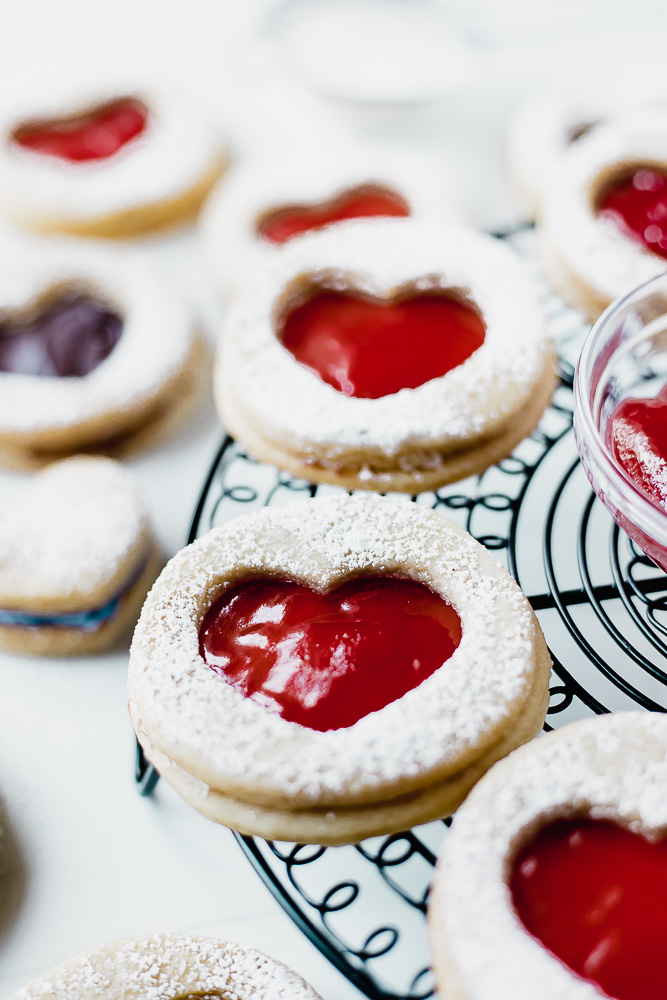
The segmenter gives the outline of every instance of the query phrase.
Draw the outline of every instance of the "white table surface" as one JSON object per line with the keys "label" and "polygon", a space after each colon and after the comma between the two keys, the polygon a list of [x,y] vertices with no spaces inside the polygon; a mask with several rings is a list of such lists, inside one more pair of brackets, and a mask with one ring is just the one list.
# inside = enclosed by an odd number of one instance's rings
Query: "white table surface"
{"label": "white table surface", "polygon": [[[0,655],[0,794],[6,830],[0,860],[0,997],[8,996],[24,981],[76,952],[109,939],[161,930],[217,935],[252,944],[291,965],[312,982],[326,1000],[351,1000],[359,995],[296,929],[255,875],[228,831],[197,815],[162,782],[151,800],[140,799],[133,783],[134,744],[125,704],[125,652],[87,658],[54,660]],[[524,4],[506,3],[507,18],[499,20],[495,3],[449,3],[454,24],[469,31],[480,65],[467,87],[435,104],[399,110],[358,108],[316,97],[287,72],[270,44],[251,44],[252,29],[262,5],[200,1],[118,0],[104,7],[85,0],[4,0],[0,12],[3,47],[0,92],[9,95],[24,73],[56,73],[66,63],[120,65],[176,77],[207,102],[232,139],[239,156],[256,148],[301,141],[303,135],[357,137],[422,148],[441,158],[475,220],[494,227],[516,217],[501,169],[503,123],[511,106],[539,80],[589,64],[593,47],[608,71],[628,71],[628,58],[662,60],[665,38],[637,36],[635,28],[667,28],[667,16],[657,3],[613,4],[565,4],[551,31],[547,6],[526,21]],[[172,554],[183,544],[198,492],[222,434],[211,406],[206,403],[197,419],[157,452],[127,462],[136,473],[165,551]],[[145,246],[147,252],[191,298],[211,339],[222,312],[211,289],[194,231]],[[0,497],[21,488],[23,476],[1,473]]]}

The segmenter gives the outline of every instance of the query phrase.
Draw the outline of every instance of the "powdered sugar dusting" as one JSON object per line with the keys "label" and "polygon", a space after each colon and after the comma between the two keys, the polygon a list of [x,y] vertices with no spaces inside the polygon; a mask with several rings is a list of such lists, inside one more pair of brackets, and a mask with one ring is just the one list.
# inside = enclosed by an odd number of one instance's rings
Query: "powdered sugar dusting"
{"label": "powdered sugar dusting", "polygon": [[[321,805],[379,800],[397,788],[418,788],[468,764],[496,742],[533,692],[537,669],[534,656],[544,643],[527,601],[509,575],[477,542],[438,512],[369,495],[326,497],[264,509],[215,529],[175,556],[164,570],[146,601],[133,641],[129,675],[130,708],[134,723],[175,763],[218,790],[283,806],[286,801]],[[456,607],[462,620],[463,638],[447,664],[406,695],[346,729],[320,733],[286,721],[245,698],[203,663],[198,651],[198,628],[207,609],[220,592],[245,577],[270,575],[297,580],[319,590],[329,590],[353,575],[387,573],[415,579],[438,591]]]}
{"label": "powdered sugar dusting", "polygon": [[545,194],[542,221],[547,252],[565,263],[568,268],[590,285],[599,298],[609,302],[665,270],[664,259],[624,236],[612,225],[597,217],[596,202],[601,186],[639,165],[653,165],[660,169],[667,169],[667,109],[655,107],[620,116],[580,139],[564,156],[550,177],[549,192]]}
{"label": "powdered sugar dusting", "polygon": [[132,996],[144,1000],[215,1000],[319,1000],[318,995],[304,980],[286,966],[251,948],[215,939],[172,934],[157,934],[153,936],[112,943],[91,950],[66,962],[19,990],[11,1000],[123,1000]]}
{"label": "powdered sugar dusting", "polygon": [[292,149],[287,153],[260,156],[234,166],[208,202],[202,219],[201,230],[208,256],[218,278],[225,287],[233,287],[238,280],[253,281],[250,272],[264,267],[277,248],[257,235],[257,227],[264,217],[282,208],[319,205],[333,201],[345,192],[369,185],[378,186],[402,198],[407,204],[411,217],[425,219],[444,224],[461,223],[461,213],[454,208],[442,166],[429,158],[393,149],[340,146],[313,150],[312,145],[304,149]]}
{"label": "powdered sugar dusting", "polygon": [[[0,197],[10,214],[39,221],[68,218],[83,222],[175,197],[198,183],[222,158],[220,141],[211,125],[196,104],[177,91],[143,84],[135,80],[101,81],[97,87],[77,79],[49,79],[48,90],[39,76],[36,84],[12,88],[11,99],[5,99],[0,112]],[[66,118],[78,113],[129,96],[139,101],[149,110],[146,130],[109,159],[72,164],[25,149],[9,140],[13,131],[26,121]]]}
{"label": "powdered sugar dusting", "polygon": [[[166,382],[180,372],[192,349],[194,333],[192,320],[184,301],[176,294],[172,294],[144,260],[131,252],[113,250],[66,240],[48,240],[34,246],[29,243],[9,249],[4,247],[0,259],[0,318],[29,314],[60,291],[80,291],[115,307],[124,321],[120,339],[108,357],[84,378],[52,378],[0,372],[0,437],[29,434],[36,439],[54,429],[72,428],[85,421],[117,419],[117,413],[159,398]],[[107,423],[99,435],[113,433],[114,423]]]}
{"label": "powdered sugar dusting", "polygon": [[24,610],[88,610],[113,595],[122,580],[146,554],[151,535],[143,504],[131,477],[121,466],[109,459],[76,457],[48,467],[16,494],[4,498],[0,505],[0,607]]}
{"label": "powdered sugar dusting", "polygon": [[[267,439],[304,455],[325,450],[328,461],[344,458],[347,449],[358,449],[363,454],[393,456],[416,449],[445,453],[496,432],[523,409],[550,362],[551,349],[533,284],[511,251],[490,238],[461,227],[440,227],[410,219],[376,219],[345,222],[292,240],[274,253],[261,281],[247,288],[227,320],[216,374],[217,394],[223,405],[240,409]],[[420,386],[376,399],[351,398],[339,392],[297,362],[280,342],[277,331],[282,313],[306,283],[385,299],[402,292],[452,291],[478,307],[487,325],[486,341],[464,364]]]}
{"label": "powdered sugar dusting", "polygon": [[476,787],[457,815],[451,835],[447,838],[438,865],[430,915],[436,964],[439,956],[467,1000],[533,1000],[537,995],[544,1000],[599,1000],[599,990],[573,974],[525,931],[512,909],[507,877],[514,854],[538,827],[554,819],[587,813],[596,818],[612,819],[650,837],[663,836],[667,830],[667,718],[646,712],[629,712],[603,716],[573,724],[528,745],[494,766]]}

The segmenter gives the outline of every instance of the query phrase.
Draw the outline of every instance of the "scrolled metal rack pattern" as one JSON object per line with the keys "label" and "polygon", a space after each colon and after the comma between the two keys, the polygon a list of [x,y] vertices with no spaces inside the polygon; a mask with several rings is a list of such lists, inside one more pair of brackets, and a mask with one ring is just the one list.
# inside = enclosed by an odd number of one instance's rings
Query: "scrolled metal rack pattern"
{"label": "scrolled metal rack pattern", "polygon": [[[547,637],[554,664],[546,729],[589,715],[627,707],[667,710],[667,577],[618,529],[593,493],[578,462],[572,434],[572,368],[586,329],[580,316],[569,309],[542,284],[546,311],[561,357],[561,383],[538,429],[509,457],[479,477],[410,499],[444,511],[503,560],[531,601]],[[236,837],[250,861],[289,915],[335,966],[371,1000],[426,1000],[433,995],[424,921],[431,872],[449,820],[349,847],[329,848],[267,842],[251,837]],[[188,542],[242,511],[319,493],[322,488],[251,460],[231,438],[225,438],[209,473],[194,514]],[[538,274],[533,233],[521,231],[507,236]],[[139,750],[136,775],[141,794],[151,794],[158,777]]]}

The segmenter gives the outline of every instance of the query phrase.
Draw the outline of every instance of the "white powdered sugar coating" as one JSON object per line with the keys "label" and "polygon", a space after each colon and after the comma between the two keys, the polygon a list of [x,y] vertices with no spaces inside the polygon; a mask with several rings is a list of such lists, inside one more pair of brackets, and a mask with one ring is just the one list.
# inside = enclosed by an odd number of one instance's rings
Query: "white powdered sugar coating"
{"label": "white powdered sugar coating", "polygon": [[526,208],[532,213],[538,210],[544,196],[548,192],[551,173],[563,154],[588,131],[612,117],[649,101],[667,100],[667,88],[663,80],[637,79],[626,72],[619,81],[588,79],[575,85],[539,93],[522,103],[509,122],[507,137],[507,150],[510,169]]}
{"label": "white powdered sugar coating", "polygon": [[315,149],[311,147],[259,156],[233,167],[208,201],[201,220],[201,232],[209,261],[223,287],[233,289],[237,283],[252,282],[252,271],[259,271],[278,247],[258,234],[258,226],[267,217],[284,208],[306,208],[326,205],[347,192],[367,186],[378,187],[398,196],[407,203],[410,216],[443,224],[462,223],[462,213],[453,206],[450,183],[442,166],[432,158],[393,149],[378,149],[361,145]]}
{"label": "white powdered sugar coating", "polygon": [[0,435],[7,437],[13,434],[47,435],[52,428],[64,429],[159,399],[166,382],[180,373],[194,345],[193,319],[184,299],[170,288],[139,254],[66,239],[51,239],[10,249],[3,247],[0,256],[0,322],[31,318],[60,294],[82,293],[114,308],[123,319],[122,335],[108,357],[85,377],[45,377],[0,371]]}
{"label": "white powdered sugar coating", "polygon": [[665,270],[665,260],[624,235],[613,224],[598,217],[596,201],[608,183],[621,178],[634,168],[644,166],[667,170],[667,107],[656,107],[627,114],[598,127],[589,135],[582,137],[561,159],[550,176],[549,189],[544,198],[542,220],[545,248],[549,254],[559,259],[592,288],[596,296],[609,302]]}
{"label": "white powdered sugar coating", "polygon": [[[601,993],[594,985],[576,976],[526,931],[514,911],[507,882],[516,853],[540,827],[556,819],[585,814],[598,819],[610,819],[650,838],[663,837],[667,829],[667,717],[646,712],[623,712],[574,723],[515,752],[495,766],[480,781],[458,813],[451,833],[446,839],[436,873],[429,916],[436,969],[441,953],[444,973],[456,996],[472,1000],[572,1000],[599,1000]],[[443,982],[443,995],[449,995]]]}
{"label": "white powdered sugar coating", "polygon": [[[345,456],[346,448],[377,450],[392,457],[407,446],[446,452],[495,431],[522,410],[544,372],[551,350],[533,282],[511,250],[492,239],[460,226],[442,227],[411,219],[376,219],[345,222],[293,240],[275,252],[261,279],[244,290],[225,323],[216,372],[217,395],[232,392],[235,405],[256,425],[264,437],[307,455],[326,448],[327,461]],[[461,296],[479,310],[486,325],[486,341],[466,362],[421,386],[374,399],[347,397],[298,363],[280,341],[277,326],[304,284],[387,299],[399,293],[448,292]]]}
{"label": "white powdered sugar coating", "polygon": [[[512,578],[475,540],[436,511],[371,495],[318,498],[254,512],[215,529],[176,555],[165,568],[146,601],[132,644],[129,672],[130,711],[135,725],[175,764],[216,789],[270,804],[350,804],[384,799],[398,788],[407,791],[427,786],[435,779],[465,767],[498,741],[534,692],[536,646],[542,639],[528,603]],[[324,592],[359,574],[388,574],[424,582],[456,607],[462,622],[462,641],[444,666],[401,698],[344,729],[319,732],[288,722],[240,694],[204,663],[199,654],[199,626],[215,597],[237,582],[252,576],[288,578]]]}
{"label": "white powdered sugar coating", "polygon": [[147,553],[150,534],[147,516],[133,479],[117,462],[103,458],[75,457],[48,467],[17,492],[0,501],[0,607],[5,609],[71,611],[87,610],[101,604],[115,593],[123,579]]}
{"label": "white powdered sugar coating", "polygon": [[320,1000],[318,994],[299,976],[286,966],[256,950],[231,942],[182,934],[156,934],[149,937],[114,942],[90,950],[62,964],[20,989],[10,1000],[131,1000],[218,1000]]}
{"label": "white powdered sugar coating", "polygon": [[[92,87],[90,81],[49,79],[47,89],[39,76],[37,85],[23,89],[13,88],[0,109],[0,200],[11,215],[36,219],[68,219],[85,222],[175,197],[193,187],[222,159],[221,144],[215,130],[195,103],[176,90],[145,85],[135,80],[104,82]],[[146,108],[148,115],[146,129],[111,157],[93,161],[72,163],[24,148],[11,140],[12,133],[23,123],[70,117],[122,98],[134,98]]]}

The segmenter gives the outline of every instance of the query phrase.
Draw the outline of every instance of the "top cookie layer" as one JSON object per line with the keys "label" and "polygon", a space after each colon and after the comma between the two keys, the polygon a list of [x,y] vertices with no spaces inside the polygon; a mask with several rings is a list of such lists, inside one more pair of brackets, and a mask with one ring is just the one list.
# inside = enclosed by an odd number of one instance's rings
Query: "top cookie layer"
{"label": "top cookie layer", "polygon": [[[129,671],[130,708],[134,723],[170,760],[213,788],[260,802],[309,806],[382,800],[399,789],[408,792],[465,766],[498,741],[533,696],[544,666],[544,642],[527,600],[509,575],[475,540],[436,511],[369,495],[311,500],[259,511],[216,529],[177,554],[163,571],[147,600],[134,636]],[[394,575],[423,582],[455,606],[461,619],[463,638],[451,658],[419,687],[347,728],[322,733],[288,722],[240,694],[205,664],[199,653],[199,627],[207,609],[222,592],[248,577],[275,576],[298,581],[323,592],[356,575]]]}
{"label": "top cookie layer", "polygon": [[[500,431],[526,404],[549,363],[551,349],[533,285],[511,251],[494,240],[464,228],[431,226],[414,220],[377,219],[348,222],[296,239],[275,252],[262,280],[247,288],[230,314],[224,329],[216,375],[218,398],[246,414],[268,440],[276,440],[305,455],[325,447],[329,461],[352,447],[369,456],[392,456],[423,447],[444,454]],[[445,292],[477,307],[486,325],[486,341],[464,364],[420,386],[376,399],[349,398],[297,363],[279,340],[280,319],[313,286],[336,291],[349,291],[386,300],[406,293]]]}
{"label": "top cookie layer", "polygon": [[495,766],[482,778],[458,813],[455,826],[444,846],[434,884],[430,915],[434,956],[445,950],[451,959],[446,972],[450,984],[460,983],[460,995],[473,1000],[494,996],[501,1000],[532,1000],[538,995],[546,1000],[598,1000],[600,991],[572,973],[527,932],[511,908],[507,879],[514,856],[538,828],[554,820],[587,814],[596,819],[610,819],[649,837],[664,836],[667,831],[667,718],[642,711],[603,716],[569,725],[516,751]]}
{"label": "top cookie layer", "polygon": [[92,949],[63,963],[18,991],[11,1000],[131,1000],[189,1000],[196,997],[206,1000],[318,1000],[318,995],[304,980],[283,964],[251,948],[217,939],[174,934],[157,934],[150,937],[114,942]]}

